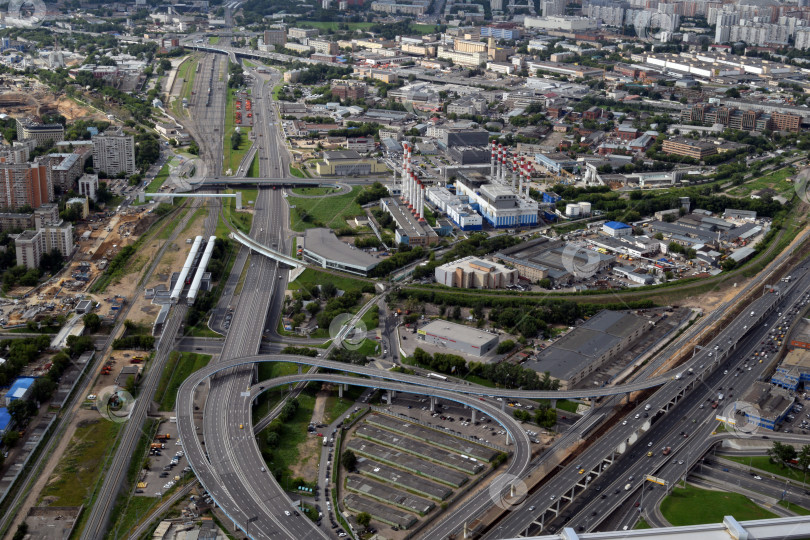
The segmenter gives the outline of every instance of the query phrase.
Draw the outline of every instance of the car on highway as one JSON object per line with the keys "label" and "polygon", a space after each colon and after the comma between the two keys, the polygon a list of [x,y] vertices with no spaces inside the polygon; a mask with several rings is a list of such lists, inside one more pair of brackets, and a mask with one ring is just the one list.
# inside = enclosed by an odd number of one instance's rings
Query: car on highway
{"label": "car on highway", "polygon": [[284,512],[286,516],[291,516],[291,515],[290,511],[286,510]]}
{"label": "car on highway", "polygon": [[756,480],[762,480],[761,476],[757,475],[756,474],[753,478]]}

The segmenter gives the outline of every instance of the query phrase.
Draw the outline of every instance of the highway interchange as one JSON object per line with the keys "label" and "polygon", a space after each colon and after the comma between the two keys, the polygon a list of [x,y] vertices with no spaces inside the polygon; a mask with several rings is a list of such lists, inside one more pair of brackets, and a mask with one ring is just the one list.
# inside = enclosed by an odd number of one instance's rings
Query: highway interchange
{"label": "highway interchange", "polygon": [[[252,422],[252,404],[258,393],[274,386],[311,381],[324,381],[428,395],[462,403],[493,417],[510,435],[510,462],[500,473],[521,477],[544,462],[545,455],[532,461],[528,437],[509,412],[480,397],[493,395],[495,390],[474,385],[462,385],[304,357],[258,353],[278,351],[279,346],[260,343],[265,326],[274,328],[279,314],[287,271],[271,258],[253,256],[241,294],[234,298],[233,320],[217,360],[185,382],[178,393],[177,410],[178,428],[187,458],[198,479],[225,514],[252,538],[329,538],[306,517],[286,514],[293,504],[265,468],[256,444]],[[595,407],[557,441],[554,448],[565,448],[605,421],[611,411],[630,393],[658,388],[646,401],[639,403],[622,424],[617,425],[519,505],[487,535],[497,539],[569,524],[593,531],[609,511],[620,508],[628,498],[647,492],[644,507],[652,507],[665,495],[663,488],[639,492],[644,474],[654,473],[672,485],[702,456],[715,424],[705,400],[721,387],[737,386],[739,392],[761,377],[768,363],[756,364],[741,373],[731,368],[743,363],[789,304],[800,301],[810,286],[806,260],[792,274],[803,276],[780,293],[764,293],[686,364],[670,373],[652,377],[662,359],[644,368],[647,378],[619,386],[564,392],[496,391],[501,397],[562,399],[568,397],[598,398]],[[269,75],[254,73],[255,144],[262,178],[289,178],[289,159],[271,101],[271,93],[280,76],[273,70]],[[122,437],[111,471],[100,491],[82,538],[102,538],[133,446],[137,442],[147,399],[141,399]],[[225,81],[214,85],[215,96],[208,108],[201,102],[200,87],[208,81],[198,76],[191,107],[198,120],[188,126],[200,144],[206,175],[218,175],[222,169],[221,133],[208,131],[211,125],[223,125]],[[250,237],[258,243],[284,252],[288,250],[287,205],[279,189],[259,189]],[[433,524],[423,536],[427,538],[446,538],[483,513],[493,502],[488,490],[481,490]],[[255,383],[256,362],[295,362],[321,370]],[[186,309],[177,305],[158,345],[155,367],[172,350]],[[200,71],[226,69],[219,55],[205,55]],[[152,366],[143,389],[149,396],[151,391],[161,370]],[[716,312],[699,323],[698,328],[704,328],[720,314]],[[661,445],[674,448],[670,456],[661,456]],[[218,213],[206,221],[206,230],[217,223]],[[361,377],[334,374],[330,371],[350,372]],[[653,458],[645,457],[649,448],[655,450]],[[685,342],[682,337],[666,350]],[[239,175],[249,168],[243,163]],[[592,497],[576,498],[583,492]]]}

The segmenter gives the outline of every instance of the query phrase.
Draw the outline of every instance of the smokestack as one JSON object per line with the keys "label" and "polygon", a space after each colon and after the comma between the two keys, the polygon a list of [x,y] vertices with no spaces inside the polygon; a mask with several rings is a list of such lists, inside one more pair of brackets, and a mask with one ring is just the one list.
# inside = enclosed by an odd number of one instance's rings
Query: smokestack
{"label": "smokestack", "polygon": [[491,145],[491,162],[490,181],[494,183],[495,175],[495,170],[496,156],[497,146],[494,140]]}
{"label": "smokestack", "polygon": [[415,173],[411,171],[411,180],[412,198],[409,205],[409,208],[413,214],[418,207],[418,199],[417,201],[418,193],[418,179]]}
{"label": "smokestack", "polygon": [[400,200],[403,201],[406,199],[407,158],[407,152],[408,146],[406,142],[403,142],[403,155],[401,176],[400,191]]}
{"label": "smokestack", "polygon": [[498,144],[498,161],[497,178],[497,182],[502,182],[503,166],[503,148],[502,144]]}
{"label": "smokestack", "polygon": [[526,197],[530,199],[530,180],[529,165],[527,161],[524,166],[524,170],[526,185]]}
{"label": "smokestack", "polygon": [[513,156],[512,163],[512,177],[511,186],[514,193],[516,186],[517,177],[519,173],[518,163],[517,159]]}
{"label": "smokestack", "polygon": [[419,217],[420,222],[425,222],[424,215],[424,210],[425,200],[426,188],[424,184],[421,184],[420,196]]}

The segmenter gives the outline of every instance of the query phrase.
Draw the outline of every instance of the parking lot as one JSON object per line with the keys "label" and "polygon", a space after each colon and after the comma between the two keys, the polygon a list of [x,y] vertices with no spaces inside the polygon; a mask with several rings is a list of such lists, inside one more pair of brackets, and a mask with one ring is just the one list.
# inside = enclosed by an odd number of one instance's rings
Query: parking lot
{"label": "parking lot", "polygon": [[160,496],[175,485],[184,475],[192,470],[187,466],[183,452],[181,442],[177,437],[177,424],[170,421],[165,421],[160,424],[157,433],[157,437],[152,440],[149,452],[150,466],[148,470],[142,471],[136,490],[136,495],[152,497]]}

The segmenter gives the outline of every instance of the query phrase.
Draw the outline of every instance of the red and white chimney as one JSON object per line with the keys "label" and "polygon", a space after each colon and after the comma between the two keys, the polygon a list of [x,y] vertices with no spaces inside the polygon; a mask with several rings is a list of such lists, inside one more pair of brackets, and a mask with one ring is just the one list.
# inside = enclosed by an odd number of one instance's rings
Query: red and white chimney
{"label": "red and white chimney", "polygon": [[496,162],[497,158],[496,159],[497,149],[497,145],[495,141],[492,141],[491,146],[491,162],[490,181],[493,182],[495,181]]}
{"label": "red and white chimney", "polygon": [[424,215],[425,196],[426,192],[426,186],[422,183],[420,183],[420,202],[418,216],[420,222],[425,222]]}

